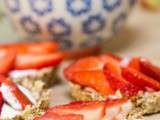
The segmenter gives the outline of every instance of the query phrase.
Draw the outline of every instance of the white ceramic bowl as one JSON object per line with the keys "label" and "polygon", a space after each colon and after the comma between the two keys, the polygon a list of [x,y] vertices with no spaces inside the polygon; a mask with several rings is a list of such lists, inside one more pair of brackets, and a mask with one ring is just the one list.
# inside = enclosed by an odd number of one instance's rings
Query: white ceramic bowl
{"label": "white ceramic bowl", "polygon": [[4,0],[7,10],[7,15],[10,19],[14,26],[14,29],[17,30],[20,35],[31,36],[35,38],[45,37],[47,39],[52,39],[58,41],[61,45],[62,48],[71,49],[86,48],[94,46],[99,44],[103,41],[106,40],[120,30],[121,26],[123,25],[130,10],[134,4],[135,0]]}

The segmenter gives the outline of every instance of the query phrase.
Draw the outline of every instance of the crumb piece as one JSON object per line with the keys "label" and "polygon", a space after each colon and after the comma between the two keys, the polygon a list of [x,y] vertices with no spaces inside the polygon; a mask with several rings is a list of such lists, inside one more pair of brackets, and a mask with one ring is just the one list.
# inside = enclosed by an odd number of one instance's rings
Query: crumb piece
{"label": "crumb piece", "polygon": [[106,100],[106,97],[97,93],[95,90],[88,88],[84,88],[84,90],[81,86],[74,84],[70,83],[71,89],[71,95],[74,99],[79,100],[85,101],[100,100]]}

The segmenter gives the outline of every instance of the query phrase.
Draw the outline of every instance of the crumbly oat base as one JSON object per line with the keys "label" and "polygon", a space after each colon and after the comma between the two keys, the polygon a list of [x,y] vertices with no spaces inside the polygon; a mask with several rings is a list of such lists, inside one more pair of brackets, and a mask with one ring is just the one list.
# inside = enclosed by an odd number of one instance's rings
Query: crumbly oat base
{"label": "crumbly oat base", "polygon": [[33,95],[36,100],[38,100],[45,94],[49,91],[50,91],[50,87],[54,85],[53,84],[57,81],[58,78],[57,77],[56,71],[57,73],[57,68],[49,67],[51,68],[44,68],[40,70],[38,70],[38,74],[37,72],[36,76],[23,76],[17,77],[13,78],[15,77],[10,77],[13,81],[21,85],[29,90]]}
{"label": "crumbly oat base", "polygon": [[71,97],[72,97],[77,100],[83,101],[87,101],[100,100],[106,100],[106,97],[102,95],[101,95],[94,90],[92,89],[87,88],[83,88],[80,86],[76,84],[70,83],[69,82],[71,89],[70,93],[71,91]]}
{"label": "crumbly oat base", "polygon": [[33,75],[24,75],[16,77],[10,77],[14,82],[20,85],[21,85],[26,88],[30,91],[37,102],[37,104],[32,106],[27,106],[25,110],[23,111],[21,115],[14,117],[16,118],[10,119],[2,119],[5,120],[33,120],[35,116],[38,116],[42,114],[48,109],[49,105],[49,101],[52,90],[51,91],[51,86],[56,82],[58,78],[57,77],[57,68],[49,67],[51,68],[44,68],[40,70],[38,70],[37,74],[32,76]]}
{"label": "crumbly oat base", "polygon": [[48,108],[49,107],[49,103],[47,99],[43,99],[39,101],[38,104],[32,107],[28,106],[26,108],[23,112],[22,115],[17,116],[12,120],[34,120],[35,116],[37,117],[42,115]]}
{"label": "crumbly oat base", "polygon": [[132,98],[132,101],[134,105],[134,108],[141,112],[141,114],[146,115],[148,115],[160,112],[160,92],[152,92],[148,93],[150,92],[142,94],[141,94],[137,96]]}
{"label": "crumbly oat base", "polygon": [[52,92],[48,90],[45,94],[42,95],[44,96],[40,96],[42,97],[38,100],[36,105],[31,106],[27,106],[24,111],[23,111],[21,115],[18,115],[14,118],[10,119],[6,118],[7,119],[0,119],[3,120],[34,120],[35,116],[37,117],[42,115],[49,107],[50,92]]}
{"label": "crumbly oat base", "polygon": [[[147,93],[138,93],[140,94],[136,96],[131,98],[131,100],[133,104],[133,108],[129,113],[127,116],[126,120],[143,120],[143,117],[146,115],[148,115],[160,112],[160,92],[149,92]],[[89,89],[83,88],[78,85],[71,83],[70,82],[71,90],[71,95],[74,99],[79,100],[85,101],[100,100],[106,100],[106,97],[99,94],[95,91],[91,89]]]}

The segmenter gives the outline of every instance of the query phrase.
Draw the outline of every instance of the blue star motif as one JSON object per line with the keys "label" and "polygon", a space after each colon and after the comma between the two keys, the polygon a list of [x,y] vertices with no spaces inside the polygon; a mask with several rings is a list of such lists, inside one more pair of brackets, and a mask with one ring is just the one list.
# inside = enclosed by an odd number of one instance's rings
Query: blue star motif
{"label": "blue star motif", "polygon": [[120,0],[103,0],[103,5],[104,9],[106,9],[108,11],[112,11],[116,8],[120,6],[122,1]]}
{"label": "blue star motif", "polygon": [[33,19],[29,16],[24,16],[26,17],[22,17],[20,20],[20,22],[24,30],[30,34],[37,34],[41,32],[40,26],[38,25],[39,24],[32,20]]}
{"label": "blue star motif", "polygon": [[18,0],[5,0],[6,5],[11,12],[16,12],[20,11],[20,1]]}
{"label": "blue star motif", "polygon": [[126,17],[126,14],[125,13],[121,13],[118,17],[114,19],[113,24],[113,25],[112,29],[114,33],[118,33],[117,32],[120,28],[122,25],[122,24],[124,21]]}
{"label": "blue star motif", "polygon": [[86,20],[82,23],[82,28],[84,33],[89,34],[93,34],[102,30],[105,26],[105,19],[99,14],[97,15],[91,16]]}
{"label": "blue star motif", "polygon": [[83,40],[85,41],[80,44],[80,48],[84,48],[96,46],[102,43],[103,39],[102,37],[98,36],[95,36],[91,37],[86,40]]}
{"label": "blue star motif", "polygon": [[52,12],[53,7],[52,0],[29,0],[29,2],[33,11],[39,15],[42,16],[50,12]]}
{"label": "blue star motif", "polygon": [[71,28],[69,24],[64,21],[65,20],[61,18],[59,19],[52,19],[48,24],[48,30],[50,33],[50,35],[51,33],[54,38],[56,38],[54,37],[59,38],[70,35],[71,33]]}
{"label": "blue star motif", "polygon": [[[71,49],[73,46],[72,42],[71,41],[71,40],[63,38],[59,38],[59,40],[57,37],[56,42],[60,43],[59,44],[61,49],[65,50],[66,49]],[[55,39],[54,37],[53,39]]]}
{"label": "blue star motif", "polygon": [[68,11],[73,15],[75,16],[79,16],[83,14],[88,12],[89,10],[90,12],[91,6],[91,0],[66,0],[66,5],[68,6],[66,6]]}

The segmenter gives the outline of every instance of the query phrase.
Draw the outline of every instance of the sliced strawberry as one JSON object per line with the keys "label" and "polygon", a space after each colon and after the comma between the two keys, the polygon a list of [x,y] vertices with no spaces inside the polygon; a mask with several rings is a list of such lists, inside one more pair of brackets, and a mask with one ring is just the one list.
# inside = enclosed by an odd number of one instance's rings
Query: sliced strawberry
{"label": "sliced strawberry", "polygon": [[0,114],[2,109],[3,103],[3,99],[2,92],[0,92]]}
{"label": "sliced strawberry", "polygon": [[43,116],[35,118],[34,120],[83,120],[83,116],[81,115],[69,114],[65,115],[61,115],[53,113],[48,113],[50,112],[46,113],[43,115]]}
{"label": "sliced strawberry", "polygon": [[[43,115],[39,118],[34,119],[36,120],[73,120],[93,120],[124,120],[129,111],[132,109],[132,104],[130,100],[126,99],[118,99],[114,100],[108,100],[104,102],[103,101],[79,102],[73,102],[69,104],[65,105],[62,105],[51,108]],[[73,117],[73,115],[76,117],[80,116],[78,117],[80,118],[74,119]],[[72,116],[70,119],[68,117],[68,116]],[[79,116],[76,116],[77,115]],[[116,119],[113,119],[114,118]]]}
{"label": "sliced strawberry", "polygon": [[152,64],[152,63],[145,59],[142,59],[138,57],[135,57],[131,59],[126,60],[128,59],[123,59],[121,63],[122,66],[130,67],[135,69],[154,79],[160,81],[160,67],[158,67]]}
{"label": "sliced strawberry", "polygon": [[94,89],[98,92],[104,95],[109,95],[114,93],[113,89],[110,86],[108,82],[109,81],[106,81],[105,77],[102,71],[100,70],[96,70],[98,71],[89,71],[75,72],[73,76],[73,78],[69,79],[75,83],[77,83],[82,86],[90,87]]}
{"label": "sliced strawberry", "polygon": [[[112,57],[108,57],[108,58],[103,55],[101,56],[100,57],[101,60],[106,61],[104,66],[103,67],[104,70],[104,67],[107,63],[107,68],[112,72],[115,74],[120,75],[121,75],[120,61],[119,61],[116,59]],[[105,59],[106,59],[107,60],[105,60]]]}
{"label": "sliced strawberry", "polygon": [[114,58],[117,56],[112,57],[114,56],[110,54],[106,54],[99,56],[95,57],[91,56],[93,57],[87,57],[79,60],[72,64],[66,69],[67,73],[70,73],[80,71],[87,71],[98,70],[102,70],[106,62],[107,64],[108,60],[110,62],[117,63],[118,59],[117,61],[118,58]]}
{"label": "sliced strawberry", "polygon": [[125,120],[126,118],[126,117],[132,108],[133,107],[131,101],[126,99],[117,99],[115,100],[107,100],[106,103],[106,108],[105,113],[104,120]]}
{"label": "sliced strawberry", "polygon": [[1,63],[0,70],[0,74],[4,75],[3,74],[5,75],[13,68],[16,56],[16,54],[14,50],[8,49],[0,49],[0,65]]}
{"label": "sliced strawberry", "polygon": [[68,77],[69,77],[71,76],[67,74],[72,74],[73,72],[86,71],[101,70],[103,67],[104,63],[101,61],[96,57],[86,57],[88,58],[84,58],[77,61],[70,65],[65,71],[65,75]]}
{"label": "sliced strawberry", "polygon": [[57,43],[51,41],[47,41],[45,42],[40,42],[28,44],[28,52],[31,53],[35,53],[38,54],[36,53],[45,54],[55,52],[59,47]]}
{"label": "sliced strawberry", "polygon": [[153,79],[138,71],[132,68],[131,68],[126,67],[122,68],[122,74],[125,79],[136,86],[138,86],[142,89],[146,89],[147,87],[151,88],[155,90],[160,90],[160,83]]}
{"label": "sliced strawberry", "polygon": [[111,86],[115,91],[120,90],[123,95],[127,97],[130,97],[136,95],[140,90],[141,89],[136,86],[132,84],[127,81],[120,75],[118,75],[110,70],[108,67],[109,64],[106,64],[104,68],[104,72],[106,79],[109,83]]}
{"label": "sliced strawberry", "polygon": [[19,70],[20,68],[20,70],[23,69],[39,69],[45,67],[54,66],[60,63],[63,58],[63,53],[58,52],[56,53],[44,54],[40,55],[28,54],[22,54],[18,55],[16,61],[15,65],[15,69]]}
{"label": "sliced strawberry", "polygon": [[4,75],[0,75],[0,87],[3,81],[4,83],[6,79],[6,77]]}
{"label": "sliced strawberry", "polygon": [[21,53],[25,54],[23,53],[39,54],[44,54],[51,53],[58,49],[58,44],[54,42],[50,41],[45,41],[43,42],[32,42],[18,43],[8,44],[0,45],[0,48],[14,49],[18,52],[16,53]]}
{"label": "sliced strawberry", "polygon": [[141,72],[142,72],[147,75],[153,78],[154,79],[159,81],[160,83],[160,67],[158,67],[154,65],[148,61],[143,59],[141,59],[140,62],[140,68]]}
{"label": "sliced strawberry", "polygon": [[138,57],[135,57],[131,58],[126,58],[122,59],[121,64],[120,62],[121,66],[126,67],[130,67],[135,69],[139,71],[140,69],[140,58]]}
{"label": "sliced strawberry", "polygon": [[9,104],[15,109],[17,110],[21,110],[25,108],[27,105],[31,105],[31,103],[29,99],[20,91],[16,84],[11,81],[7,79],[5,81],[1,83],[1,91],[3,95],[4,100]]}
{"label": "sliced strawberry", "polygon": [[114,92],[109,85],[108,81],[105,80],[105,77],[103,73],[103,69],[104,65],[108,62],[112,62],[113,63],[110,67],[115,71],[118,73],[119,73],[120,69],[115,67],[114,68],[115,64],[118,64],[118,61],[110,56],[108,55],[100,55],[102,56],[94,57],[90,57],[82,59],[74,63],[67,68],[64,72],[65,75],[67,79],[75,83],[77,83],[81,85],[81,86],[85,86],[90,87],[94,89],[100,93],[104,95],[106,95],[113,94]]}
{"label": "sliced strawberry", "polygon": [[109,86],[106,80],[102,70],[104,63],[102,61],[95,57],[88,57],[90,58],[85,58],[75,63],[68,67],[65,71],[65,76],[70,80],[75,83],[77,83],[83,86],[87,86],[93,88],[101,93],[106,95],[111,94],[113,93],[112,89]]}
{"label": "sliced strawberry", "polygon": [[99,120],[103,117],[104,113],[105,106],[105,102],[96,101],[94,102],[73,102],[69,104],[65,105],[58,106],[51,108],[46,112],[51,113],[55,113],[60,115],[71,114],[83,115],[84,119],[85,120]]}

